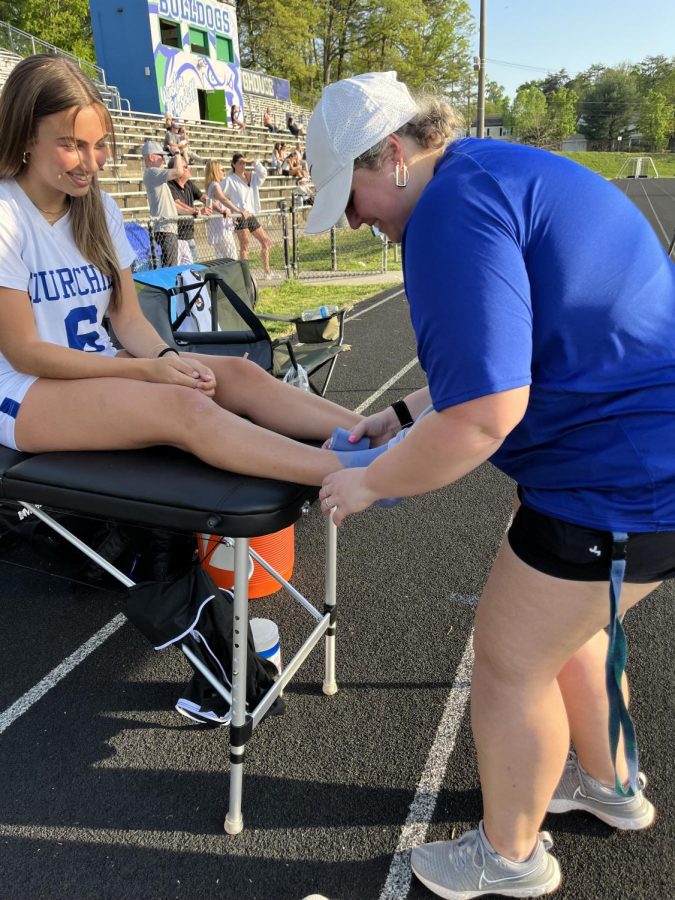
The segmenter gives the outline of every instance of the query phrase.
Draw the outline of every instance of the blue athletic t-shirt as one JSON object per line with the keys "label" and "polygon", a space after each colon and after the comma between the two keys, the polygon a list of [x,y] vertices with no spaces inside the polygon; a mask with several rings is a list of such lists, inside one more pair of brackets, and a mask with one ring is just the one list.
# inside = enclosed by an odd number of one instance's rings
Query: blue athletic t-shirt
{"label": "blue athletic t-shirt", "polygon": [[641,212],[613,185],[575,163],[538,149],[488,140],[463,139],[448,147],[408,222],[403,237],[404,278],[421,364],[428,378],[434,409],[440,410],[481,396],[530,385],[530,400],[525,416],[490,461],[520,484],[524,502],[536,511],[598,529],[638,531],[675,530],[675,269]]}

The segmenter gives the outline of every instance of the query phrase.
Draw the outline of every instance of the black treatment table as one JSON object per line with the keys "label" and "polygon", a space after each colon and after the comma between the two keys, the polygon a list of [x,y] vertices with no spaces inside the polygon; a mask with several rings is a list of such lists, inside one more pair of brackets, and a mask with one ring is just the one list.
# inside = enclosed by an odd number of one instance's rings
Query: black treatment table
{"label": "black treatment table", "polygon": [[[141,450],[100,452],[62,452],[31,455],[0,447],[0,499],[12,501],[27,509],[77,547],[128,588],[134,583],[51,517],[44,508],[141,526],[168,528],[173,531],[199,532],[228,537],[234,547],[234,656],[231,694],[208,670],[204,670],[185,645],[180,648],[231,705],[229,806],[224,825],[226,833],[235,835],[243,829],[242,800],[245,746],[252,732],[324,634],[326,657],[323,691],[328,695],[335,694],[335,628],[337,529],[328,517],[325,562],[325,593],[322,612],[277,573],[249,547],[249,539],[277,531],[295,522],[318,493],[316,488],[222,472],[175,448],[160,447]],[[316,625],[276,682],[253,711],[246,711],[246,655],[248,623],[248,581],[249,553],[316,619]]]}

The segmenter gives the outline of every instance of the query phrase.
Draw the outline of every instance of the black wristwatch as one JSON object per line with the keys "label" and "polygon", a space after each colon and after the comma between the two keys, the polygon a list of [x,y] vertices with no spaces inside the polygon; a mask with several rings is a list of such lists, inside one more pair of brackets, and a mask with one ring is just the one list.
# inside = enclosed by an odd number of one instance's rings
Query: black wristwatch
{"label": "black wristwatch", "polygon": [[391,405],[392,408],[402,428],[410,427],[414,423],[414,419],[412,417],[407,405],[404,400],[398,400]]}

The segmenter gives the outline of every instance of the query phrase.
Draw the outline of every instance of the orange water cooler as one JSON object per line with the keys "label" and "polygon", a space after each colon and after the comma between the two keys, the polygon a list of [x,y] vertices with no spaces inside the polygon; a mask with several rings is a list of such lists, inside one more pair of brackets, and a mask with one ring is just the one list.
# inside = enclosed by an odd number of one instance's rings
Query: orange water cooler
{"label": "orange water cooler", "polygon": [[[294,524],[272,534],[249,539],[249,544],[265,561],[287,580],[291,578],[294,565]],[[216,535],[198,534],[199,557],[202,565],[219,587],[230,589],[234,584],[234,548],[219,542],[223,539]],[[258,598],[268,596],[280,590],[281,586],[258,562],[249,558],[249,598]]]}

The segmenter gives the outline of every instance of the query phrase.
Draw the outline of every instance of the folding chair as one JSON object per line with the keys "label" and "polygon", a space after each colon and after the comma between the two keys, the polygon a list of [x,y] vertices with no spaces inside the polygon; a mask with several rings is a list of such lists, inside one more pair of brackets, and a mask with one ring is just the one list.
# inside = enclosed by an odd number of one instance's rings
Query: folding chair
{"label": "folding chair", "polygon": [[[224,356],[247,356],[269,372],[273,371],[273,344],[266,330],[245,300],[253,290],[247,264],[236,262],[228,269],[229,283],[218,284],[220,276],[201,265],[193,264],[135,273],[134,277],[140,305],[145,316],[153,325],[167,345],[178,350]],[[210,331],[182,331],[181,327],[189,310],[200,302],[211,309]],[[186,276],[193,271],[196,277],[183,286],[176,283],[181,275]]]}
{"label": "folding chair", "polygon": [[[311,389],[320,396],[325,394],[339,354],[351,348],[344,341],[344,320],[348,309],[344,308],[327,317],[308,321],[300,317],[280,317],[255,313],[257,289],[246,261],[227,261],[211,266],[194,265],[173,267],[134,275],[143,311],[169,346],[185,350],[223,355],[247,355],[277,377],[284,378],[291,368],[303,367],[307,373]],[[184,333],[180,331],[183,309],[189,304],[182,295],[186,293],[186,287],[177,286],[176,279],[187,270],[192,270],[200,280],[193,281],[190,303],[198,303],[200,286],[208,290],[212,316],[212,331]],[[264,324],[267,320],[295,325],[295,339],[285,337],[272,340]],[[318,387],[312,379],[318,372],[324,376]]]}
{"label": "folding chair", "polygon": [[[296,340],[285,338],[277,339],[274,343],[273,372],[276,377],[284,378],[291,367],[297,369],[300,364],[308,374],[310,388],[316,393],[324,397],[340,353],[351,349],[350,345],[344,343],[344,320],[349,308],[345,307],[326,317],[307,320],[301,317],[274,317],[259,313],[259,318],[264,321],[286,322],[295,326]],[[322,371],[324,379],[319,388],[312,380],[312,376]]]}

